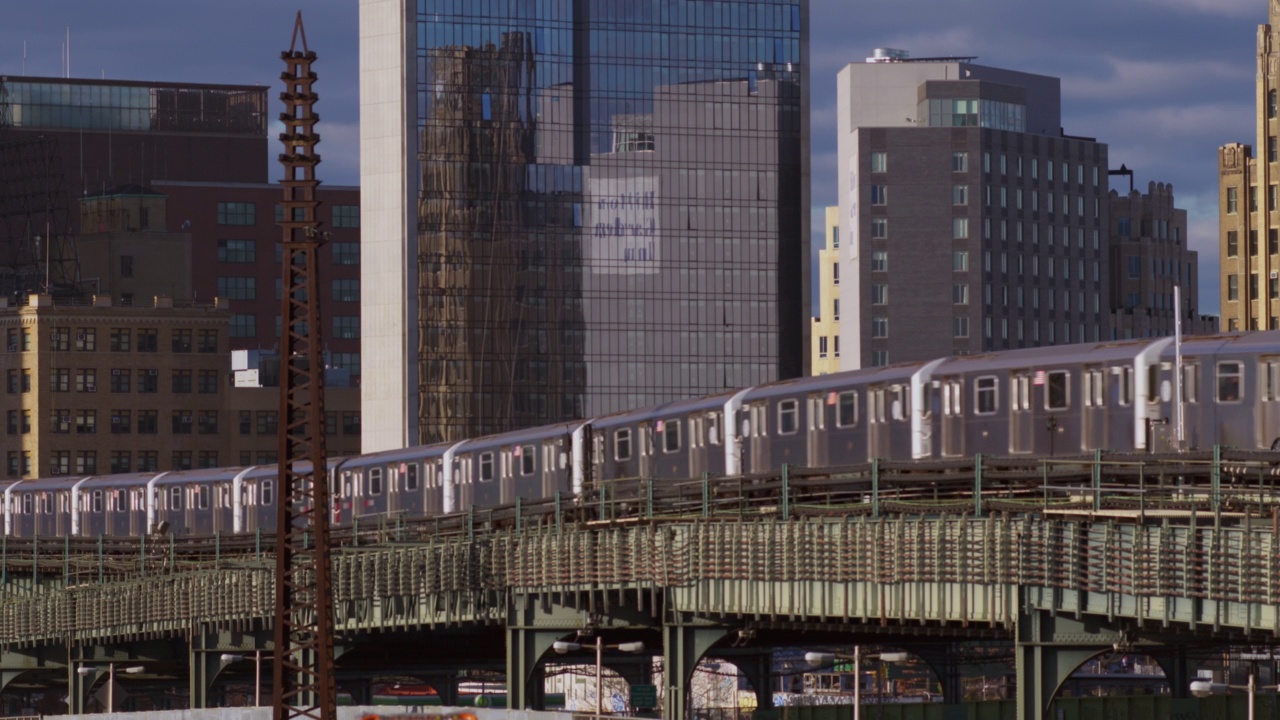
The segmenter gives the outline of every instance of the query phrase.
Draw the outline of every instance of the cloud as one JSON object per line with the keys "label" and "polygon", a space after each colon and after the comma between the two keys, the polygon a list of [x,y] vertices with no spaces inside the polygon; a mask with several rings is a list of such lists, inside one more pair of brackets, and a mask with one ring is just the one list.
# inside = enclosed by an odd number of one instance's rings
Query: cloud
{"label": "cloud", "polygon": [[1106,75],[1071,73],[1062,75],[1062,88],[1064,100],[1091,103],[1106,101],[1129,103],[1142,99],[1165,97],[1174,89],[1185,96],[1193,96],[1197,90],[1215,88],[1225,83],[1233,85],[1246,81],[1252,83],[1254,70],[1251,65],[1234,64],[1226,61],[1180,61],[1167,58],[1156,60],[1138,60],[1106,55],[1102,60],[1111,69]]}
{"label": "cloud", "polygon": [[1138,0],[1139,3],[1160,8],[1163,11],[1177,11],[1208,14],[1232,18],[1257,18],[1258,22],[1264,22],[1266,18],[1264,12],[1264,4],[1256,0]]}

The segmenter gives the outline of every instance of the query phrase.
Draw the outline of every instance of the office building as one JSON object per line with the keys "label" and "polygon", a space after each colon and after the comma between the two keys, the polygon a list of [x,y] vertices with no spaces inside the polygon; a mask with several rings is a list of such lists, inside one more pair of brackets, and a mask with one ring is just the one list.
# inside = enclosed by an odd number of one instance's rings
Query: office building
{"label": "office building", "polygon": [[443,440],[600,414],[799,375],[807,368],[808,224],[807,2],[628,2],[500,3],[486,15],[457,0],[361,0],[360,7],[362,211],[362,338],[364,444],[366,451]]}
{"label": "office building", "polygon": [[[122,308],[106,296],[95,297],[89,305],[56,302],[52,295],[30,295],[27,305],[13,306],[0,297],[0,337],[7,343],[0,354],[0,370],[4,377],[5,478],[21,478],[175,470],[275,462],[278,450],[279,388],[236,387],[232,380],[228,348],[229,309],[216,298],[200,306],[157,296]],[[337,385],[326,392],[328,450],[335,456],[359,453],[358,390]]]}
{"label": "office building", "polygon": [[1110,232],[1112,320],[1113,337],[1125,339],[1174,335],[1178,317],[1175,302],[1175,287],[1180,288],[1182,333],[1187,335],[1208,333],[1216,330],[1216,318],[1207,318],[1198,312],[1198,253],[1188,249],[1186,211],[1175,207],[1173,185],[1151,182],[1146,193],[1130,189],[1126,195],[1114,189],[1110,193]]}
{"label": "office building", "polygon": [[1280,221],[1276,218],[1280,205],[1280,158],[1277,90],[1280,85],[1280,5],[1270,2],[1268,23],[1259,25],[1257,35],[1257,105],[1255,110],[1256,144],[1230,143],[1219,148],[1219,193],[1220,328],[1229,331],[1280,328]]}
{"label": "office building", "polygon": [[1107,146],[1092,139],[1062,134],[1059,79],[978,65],[967,58],[911,59],[903,51],[878,51],[868,62],[846,65],[838,79],[841,299],[842,370],[1002,349],[1097,340],[1110,338]]}
{"label": "office building", "polygon": [[818,314],[812,318],[812,327],[810,332],[811,348],[810,375],[818,376],[840,371],[840,336],[839,332],[840,300],[839,290],[841,265],[839,255],[840,245],[839,206],[825,207],[825,246],[819,251],[818,274],[819,297]]}

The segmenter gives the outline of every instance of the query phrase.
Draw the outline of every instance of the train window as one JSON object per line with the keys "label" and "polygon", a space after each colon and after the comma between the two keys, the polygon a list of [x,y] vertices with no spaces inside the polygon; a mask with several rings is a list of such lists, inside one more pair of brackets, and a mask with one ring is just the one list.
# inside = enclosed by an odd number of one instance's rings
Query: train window
{"label": "train window", "polygon": [[94,490],[91,495],[91,511],[95,513],[101,513],[103,510],[103,492],[100,490]]}
{"label": "train window", "polygon": [[383,490],[383,473],[382,468],[371,468],[368,472],[368,488],[370,496],[377,496],[382,494]]}
{"label": "train window", "polygon": [[486,452],[479,455],[479,478],[480,482],[491,482],[494,478],[494,460],[492,452]]}
{"label": "train window", "polygon": [[836,426],[839,428],[851,427],[857,425],[858,413],[858,397],[856,391],[847,391],[839,393],[837,400],[837,411]]}
{"label": "train window", "polygon": [[24,494],[22,499],[23,503],[23,508],[22,512],[29,515],[33,513],[33,494],[31,493]]}
{"label": "train window", "polygon": [[1241,401],[1241,363],[1233,361],[1218,362],[1217,369],[1217,401],[1221,403],[1229,403]]}
{"label": "train window", "polygon": [[947,416],[959,416],[963,414],[961,399],[962,391],[962,382],[958,380],[949,380],[944,382],[942,386],[943,396],[943,414]]}
{"label": "train window", "polygon": [[707,418],[707,432],[708,442],[712,445],[720,445],[720,434],[719,430],[720,418],[719,414],[709,414]]}
{"label": "train window", "polygon": [[182,490],[181,486],[173,486],[170,490],[170,510],[182,510]]}
{"label": "train window", "polygon": [[1083,373],[1084,389],[1084,402],[1087,407],[1105,407],[1105,375],[1101,369],[1088,369]]}
{"label": "train window", "polygon": [[274,481],[269,479],[262,480],[261,493],[261,504],[264,506],[270,506],[274,504]]}
{"label": "train window", "polygon": [[[1197,382],[1198,374],[1198,369],[1196,365],[1190,364],[1182,367],[1182,401],[1194,403],[1198,401],[1198,386]],[[1280,370],[1280,366],[1277,366],[1277,370]]]}
{"label": "train window", "polygon": [[128,491],[121,489],[114,491],[114,509],[118,511],[127,511],[129,508],[129,502]]}
{"label": "train window", "polygon": [[677,420],[669,420],[664,423],[662,428],[663,436],[663,449],[665,453],[670,453],[679,451],[681,447],[681,421]]}
{"label": "train window", "polygon": [[1070,372],[1063,370],[1051,371],[1046,374],[1045,405],[1045,410],[1064,410],[1069,408],[1069,382]]}
{"label": "train window", "polygon": [[1159,364],[1153,364],[1147,367],[1147,403],[1155,403],[1159,402],[1160,397],[1159,382]]}
{"label": "train window", "polygon": [[196,485],[192,490],[192,505],[194,509],[208,509],[210,497],[210,490],[208,485]]}
{"label": "train window", "polygon": [[53,514],[53,499],[51,494],[46,492],[41,492],[39,496],[40,504],[40,512],[47,515]]}
{"label": "train window", "polygon": [[632,455],[631,429],[622,429],[615,432],[614,444],[615,458],[618,461],[626,461],[630,460]]}
{"label": "train window", "polygon": [[890,388],[890,405],[892,418],[897,421],[905,421],[909,416],[909,388],[904,385],[895,385]]}
{"label": "train window", "polygon": [[780,401],[778,405],[778,431],[780,435],[787,435],[796,433],[798,429],[798,401],[792,399]]}
{"label": "train window", "polygon": [[592,463],[597,465],[603,463],[604,453],[604,443],[605,439],[603,433],[594,433],[592,439]]}
{"label": "train window", "polygon": [[527,445],[518,447],[520,462],[520,475],[530,475],[534,473],[536,465],[536,450],[534,446],[530,445]]}
{"label": "train window", "polygon": [[222,509],[231,508],[230,495],[230,487],[226,485],[218,485],[216,488],[216,507]]}
{"label": "train window", "polygon": [[868,391],[868,406],[869,422],[876,424],[885,423],[885,397],[886,391],[882,388],[877,388]]}
{"label": "train window", "polygon": [[994,376],[985,376],[974,379],[974,399],[975,415],[987,415],[994,414],[998,407],[998,379]]}
{"label": "train window", "polygon": [[404,489],[407,491],[415,491],[419,489],[419,467],[417,463],[407,463],[401,465],[401,473],[404,479]]}

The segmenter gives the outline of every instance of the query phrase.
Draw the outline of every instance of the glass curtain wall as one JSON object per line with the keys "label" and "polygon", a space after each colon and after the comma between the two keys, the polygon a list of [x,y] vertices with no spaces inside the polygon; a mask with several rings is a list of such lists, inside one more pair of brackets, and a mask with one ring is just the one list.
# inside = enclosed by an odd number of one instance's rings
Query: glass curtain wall
{"label": "glass curtain wall", "polygon": [[801,371],[802,269],[808,261],[801,173],[803,10],[799,2],[744,2],[730,0],[418,0],[417,103],[420,186],[417,218],[420,442],[437,442],[600,414],[770,381]]}

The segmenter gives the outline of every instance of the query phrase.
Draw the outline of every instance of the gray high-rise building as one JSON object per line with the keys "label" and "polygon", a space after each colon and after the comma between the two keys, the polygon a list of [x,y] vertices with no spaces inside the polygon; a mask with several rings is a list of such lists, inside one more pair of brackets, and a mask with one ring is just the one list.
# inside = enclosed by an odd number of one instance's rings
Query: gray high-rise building
{"label": "gray high-rise building", "polygon": [[1062,133],[1059,79],[977,65],[966,58],[910,59],[901,51],[878,51],[873,59],[844,67],[838,78],[840,225],[843,231],[840,308],[822,308],[839,316],[843,369],[1012,348],[1106,339],[1111,336],[1107,244],[1109,200],[1106,145]]}
{"label": "gray high-rise building", "polygon": [[775,2],[655,0],[566,0],[476,3],[471,0],[360,0],[361,64],[363,449],[368,451],[580,418],[799,375],[805,367],[808,283],[807,0]]}

